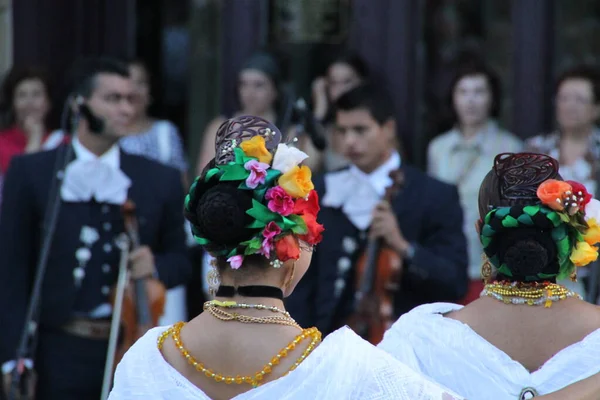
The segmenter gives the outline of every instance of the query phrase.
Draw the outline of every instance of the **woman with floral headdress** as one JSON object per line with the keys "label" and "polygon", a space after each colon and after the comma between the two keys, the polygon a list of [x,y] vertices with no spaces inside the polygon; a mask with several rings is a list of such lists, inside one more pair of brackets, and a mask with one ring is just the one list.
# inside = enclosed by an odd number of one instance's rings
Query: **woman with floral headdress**
{"label": "woman with floral headdress", "polygon": [[308,268],[314,246],[320,242],[323,228],[317,221],[319,207],[309,168],[302,164],[307,155],[296,148],[280,143],[281,133],[274,125],[259,117],[241,116],[229,120],[220,126],[216,136],[215,157],[191,186],[185,205],[186,218],[190,221],[194,237],[215,259],[215,272],[212,276],[215,299],[204,303],[204,312],[190,322],[152,329],[131,348],[117,368],[114,387],[109,399],[303,399],[346,399],[443,400],[460,399],[443,388],[409,369],[389,355],[366,342],[346,327],[332,333],[321,344],[321,333],[315,328],[300,327],[285,309],[283,299],[292,292]]}
{"label": "woman with floral headdress", "polygon": [[440,303],[421,306],[401,317],[386,334],[379,347],[413,368],[470,399],[525,399],[558,390],[600,371],[600,308],[581,300],[580,295],[555,282],[565,277],[576,279],[576,270],[597,259],[600,236],[600,201],[591,198],[583,185],[572,181],[563,181],[558,172],[558,162],[549,156],[532,153],[498,154],[492,170],[484,179],[480,189],[478,230],[485,255],[481,274],[486,284],[480,298],[464,307],[456,304]]}

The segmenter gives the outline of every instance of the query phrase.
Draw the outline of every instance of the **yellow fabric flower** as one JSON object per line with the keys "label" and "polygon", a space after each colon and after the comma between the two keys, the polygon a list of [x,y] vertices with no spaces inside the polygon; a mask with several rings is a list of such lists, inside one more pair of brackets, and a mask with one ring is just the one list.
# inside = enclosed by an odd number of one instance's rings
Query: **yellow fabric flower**
{"label": "yellow fabric flower", "polygon": [[241,149],[243,150],[246,156],[251,157],[257,158],[262,163],[270,164],[273,157],[271,153],[267,149],[265,143],[265,139],[261,136],[255,136],[249,140],[243,141],[240,145]]}
{"label": "yellow fabric flower", "polygon": [[600,227],[597,222],[595,218],[592,218],[587,221],[589,227],[585,235],[584,234],[584,239],[589,245],[593,245],[599,243],[600,241]]}
{"label": "yellow fabric flower", "polygon": [[297,166],[280,176],[278,183],[289,195],[295,198],[304,198],[315,188],[311,180],[312,174],[310,168],[306,166]]}
{"label": "yellow fabric flower", "polygon": [[590,245],[585,241],[577,242],[577,243],[573,251],[570,256],[570,260],[573,262],[576,267],[581,267],[586,265],[594,261],[598,258],[598,249],[595,247]]}

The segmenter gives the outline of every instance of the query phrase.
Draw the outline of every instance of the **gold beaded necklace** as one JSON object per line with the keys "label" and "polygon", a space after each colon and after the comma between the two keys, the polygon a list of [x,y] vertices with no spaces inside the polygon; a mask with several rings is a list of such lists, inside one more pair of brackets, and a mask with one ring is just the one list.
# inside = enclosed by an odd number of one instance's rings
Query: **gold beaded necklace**
{"label": "gold beaded necklace", "polygon": [[[215,300],[204,302],[204,310],[208,312],[215,317],[223,321],[237,321],[243,323],[276,324],[292,326],[302,329],[290,315],[288,312],[281,310],[276,307],[271,307],[258,304],[259,305],[230,302],[222,302]],[[249,309],[268,310],[274,313],[278,313],[283,315],[259,317],[243,315],[236,312],[231,313],[222,309],[222,308],[231,309],[235,309],[239,308],[244,309]]]}
{"label": "gold beaded necklace", "polygon": [[187,361],[191,365],[200,373],[204,373],[207,378],[211,378],[220,383],[223,382],[227,384],[249,384],[254,388],[258,387],[265,376],[271,373],[273,368],[280,363],[280,360],[288,355],[288,352],[293,350],[299,343],[308,338],[311,338],[311,342],[302,354],[283,376],[294,370],[314,349],[321,342],[321,333],[315,328],[304,329],[301,334],[297,335],[295,339],[282,349],[259,371],[252,376],[224,376],[209,369],[195,359],[184,346],[181,340],[180,335],[181,330],[185,324],[184,322],[179,322],[161,334],[158,339],[158,347],[161,351],[166,337],[172,337],[176,346],[182,355]]}
{"label": "gold beaded necklace", "polygon": [[530,283],[502,281],[498,281],[486,285],[481,293],[481,297],[486,296],[494,298],[506,304],[522,304],[534,306],[543,304],[545,308],[551,307],[552,303],[572,297],[582,299],[580,295],[572,291],[561,285],[549,282],[536,282]]}

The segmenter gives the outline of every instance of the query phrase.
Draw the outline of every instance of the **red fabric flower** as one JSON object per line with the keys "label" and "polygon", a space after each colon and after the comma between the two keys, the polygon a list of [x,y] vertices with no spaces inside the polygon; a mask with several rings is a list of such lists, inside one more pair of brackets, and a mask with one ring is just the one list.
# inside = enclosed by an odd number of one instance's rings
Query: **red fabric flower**
{"label": "red fabric flower", "polygon": [[275,242],[275,247],[277,259],[283,262],[287,261],[291,259],[297,260],[300,256],[300,251],[297,239],[292,234],[284,236]]}
{"label": "red fabric flower", "polygon": [[584,185],[578,182],[572,181],[566,181],[567,183],[571,185],[573,192],[574,195],[581,199],[579,203],[580,203],[580,207],[586,205],[591,201],[592,197],[593,196],[589,193]]}
{"label": "red fabric flower", "polygon": [[298,215],[311,214],[316,217],[320,209],[318,195],[315,190],[311,190],[308,195],[307,199],[301,198],[296,199],[294,206],[293,213]]}
{"label": "red fabric flower", "polygon": [[311,245],[315,245],[322,241],[322,233],[324,229],[323,225],[319,224],[316,219],[315,215],[308,213],[301,216],[306,224],[308,232],[304,235],[300,235],[299,238],[305,241]]}

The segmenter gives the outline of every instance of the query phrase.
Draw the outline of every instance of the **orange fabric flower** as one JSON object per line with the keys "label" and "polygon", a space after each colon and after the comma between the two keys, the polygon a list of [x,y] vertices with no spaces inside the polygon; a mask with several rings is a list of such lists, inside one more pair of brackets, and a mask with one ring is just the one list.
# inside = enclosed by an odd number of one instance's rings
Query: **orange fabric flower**
{"label": "orange fabric flower", "polygon": [[572,191],[572,187],[567,182],[551,179],[549,179],[540,185],[537,190],[537,195],[544,205],[545,205],[556,211],[560,211],[564,210],[564,206],[563,199],[568,191]]}
{"label": "orange fabric flower", "polygon": [[594,245],[598,243],[600,243],[600,227],[597,222],[595,218],[592,218],[587,221],[587,223],[589,227],[587,231],[584,236],[584,240],[590,245]]}
{"label": "orange fabric flower", "polygon": [[598,258],[598,250],[595,246],[590,246],[587,242],[583,241],[584,242],[577,242],[575,248],[570,255],[570,259],[576,267],[581,267],[586,265],[594,261]]}
{"label": "orange fabric flower", "polygon": [[295,198],[304,198],[315,188],[311,180],[312,174],[310,168],[306,166],[299,167],[297,166],[280,176],[278,183],[289,195]]}
{"label": "orange fabric flower", "polygon": [[322,241],[322,233],[324,230],[323,226],[317,222],[315,214],[307,213],[301,216],[304,221],[307,227],[307,234],[298,236],[300,239],[305,241],[311,245],[315,245]]}
{"label": "orange fabric flower", "polygon": [[275,248],[277,259],[283,262],[287,261],[291,259],[297,260],[300,256],[300,251],[298,242],[294,235],[289,234],[279,239],[275,242]]}
{"label": "orange fabric flower", "polygon": [[265,143],[265,139],[261,136],[255,136],[249,140],[243,141],[240,145],[240,147],[244,152],[246,156],[251,157],[257,158],[260,162],[268,164],[272,161],[273,156],[266,147]]}

